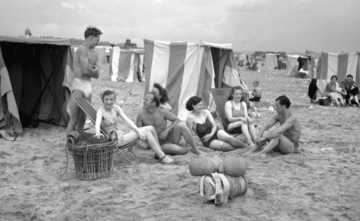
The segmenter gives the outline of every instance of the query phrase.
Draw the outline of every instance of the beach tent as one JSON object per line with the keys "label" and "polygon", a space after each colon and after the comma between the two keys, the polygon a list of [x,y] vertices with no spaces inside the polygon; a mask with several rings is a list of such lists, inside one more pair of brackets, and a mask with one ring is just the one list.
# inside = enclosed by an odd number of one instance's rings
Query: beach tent
{"label": "beach tent", "polygon": [[360,80],[360,67],[359,52],[352,52],[350,53],[321,53],[316,69],[316,73],[313,76],[313,78],[317,79],[317,83],[316,83],[318,90],[320,96],[322,96],[324,90],[327,83],[330,82],[331,76],[336,75],[338,78],[338,83],[345,79],[347,75],[351,74],[354,78],[354,80],[359,86]]}
{"label": "beach tent", "polygon": [[287,55],[286,61],[287,63],[286,68],[287,66],[287,71],[286,76],[295,77],[298,75],[299,65],[298,58],[301,56],[297,55]]}
{"label": "beach tent", "polygon": [[170,104],[173,109],[173,113],[179,116],[180,119],[185,120],[189,112],[185,108],[186,101],[191,97],[195,95],[199,96],[203,98],[203,105],[206,109],[209,105],[210,101],[209,88],[230,87],[240,85],[240,79],[238,74],[237,67],[231,44],[216,44],[202,41],[194,42],[172,42],[164,41],[144,40],[145,52],[145,76],[146,80],[145,93],[151,90],[152,86],[155,82],[160,84],[167,89],[170,99]]}
{"label": "beach tent", "polygon": [[278,68],[279,61],[278,59],[278,55],[276,54],[272,54],[268,53],[267,55],[266,53],[265,65],[266,63],[266,68],[269,69],[273,69]]}
{"label": "beach tent", "polygon": [[111,81],[126,81],[124,82],[144,81],[143,71],[144,51],[143,49],[139,49],[123,50],[118,47],[114,47],[110,53],[110,73]]}
{"label": "beach tent", "polygon": [[106,48],[103,48],[95,47],[95,51],[97,52],[98,60],[98,64],[105,64],[106,62]]}
{"label": "beach tent", "polygon": [[239,66],[245,66],[248,61],[248,55],[239,53],[235,55],[237,56],[236,57],[238,61]]}
{"label": "beach tent", "polygon": [[23,127],[31,125],[35,121],[40,121],[64,126],[67,125],[69,119],[66,110],[66,105],[70,95],[71,87],[71,83],[73,79],[72,64],[72,55],[69,40],[61,39],[29,38],[11,37],[0,37],[0,90],[1,94],[0,111],[0,130],[6,130],[9,134],[22,133]]}

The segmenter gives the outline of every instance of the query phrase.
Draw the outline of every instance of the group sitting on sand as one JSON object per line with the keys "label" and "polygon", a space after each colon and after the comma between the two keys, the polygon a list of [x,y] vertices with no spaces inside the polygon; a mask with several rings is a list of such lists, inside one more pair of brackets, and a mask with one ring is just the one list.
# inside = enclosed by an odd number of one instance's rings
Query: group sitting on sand
{"label": "group sitting on sand", "polygon": [[[168,103],[169,99],[167,92],[160,84],[155,83],[152,91],[146,94],[142,103],[142,109],[137,116],[136,124],[125,115],[120,106],[116,105],[116,93],[112,90],[107,89],[100,94],[103,105],[97,112],[97,117],[95,125],[95,137],[99,138],[104,135],[100,134],[101,128],[108,136],[114,129],[118,136],[118,145],[121,146],[134,141],[140,139],[139,145],[151,148],[155,153],[155,157],[165,164],[174,162],[168,155],[183,155],[189,151],[179,143],[182,137],[191,147],[194,154],[200,155],[201,153],[195,142],[192,131],[198,136],[205,147],[221,151],[229,151],[241,148],[249,148],[248,155],[264,147],[258,154],[264,154],[272,150],[277,150],[284,154],[293,153],[298,148],[301,131],[300,123],[297,118],[290,110],[290,100],[285,96],[281,96],[276,99],[276,108],[277,114],[256,135],[254,120],[248,116],[248,106],[244,100],[243,87],[236,87],[232,88],[229,99],[225,106],[226,117],[230,123],[224,130],[218,127],[210,112],[202,108],[202,97],[192,96],[186,103],[186,108],[191,112],[186,122],[182,122],[176,115],[171,112],[172,108]],[[84,97],[90,101],[92,93],[91,78],[99,78],[99,70],[97,62],[97,54],[94,48],[98,43],[102,32],[94,27],[88,27],[85,32],[85,42],[75,51],[74,66],[75,78],[73,82],[73,86],[70,115],[70,121],[67,128],[67,135],[76,130],[82,134],[85,121],[85,114],[75,103],[75,98]],[[121,117],[132,130],[127,133],[119,129],[117,118]],[[254,100],[260,100],[261,92],[258,82],[254,82]],[[230,134],[245,134],[247,145]],[[271,131],[267,131],[278,122],[281,126]]]}
{"label": "group sitting on sand", "polygon": [[359,89],[358,85],[354,82],[353,77],[350,73],[339,85],[337,81],[338,81],[338,77],[335,75],[331,76],[330,82],[326,85],[325,92],[325,96],[330,98],[332,104],[336,106],[344,106],[353,105],[359,106],[359,100],[358,96],[360,92]]}

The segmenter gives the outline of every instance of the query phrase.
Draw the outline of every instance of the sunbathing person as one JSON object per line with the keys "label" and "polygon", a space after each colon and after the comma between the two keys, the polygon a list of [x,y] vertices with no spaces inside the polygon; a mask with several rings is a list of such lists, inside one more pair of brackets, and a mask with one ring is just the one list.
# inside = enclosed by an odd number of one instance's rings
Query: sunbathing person
{"label": "sunbathing person", "polygon": [[244,134],[248,144],[251,146],[255,144],[253,142],[256,138],[256,133],[253,120],[248,115],[248,110],[247,105],[244,100],[243,92],[241,88],[237,86],[238,87],[233,87],[229,96],[228,100],[225,105],[225,113],[227,118],[230,123],[227,128],[225,128],[228,133],[233,134],[243,133]]}
{"label": "sunbathing person", "polygon": [[[179,142],[183,136],[185,140],[193,149],[193,153],[200,155],[201,153],[198,149],[194,140],[191,132],[187,127],[185,123],[181,121],[178,117],[165,108],[160,108],[160,103],[159,99],[154,92],[149,92],[145,97],[143,103],[143,110],[138,114],[136,123],[139,128],[145,126],[153,126],[159,138],[159,141],[163,150],[166,154],[177,155],[182,155],[188,152],[186,148],[179,146]],[[167,121],[173,122],[167,127]]]}
{"label": "sunbathing person", "polygon": [[238,148],[247,148],[248,146],[232,136],[227,133],[223,130],[219,129],[218,128],[211,114],[208,110],[203,110],[202,102],[202,98],[197,96],[193,96],[187,101],[186,106],[186,110],[192,111],[188,117],[186,123],[189,129],[194,131],[201,140],[204,146],[215,150],[224,151],[230,151],[234,150]]}
{"label": "sunbathing person", "polygon": [[345,90],[339,87],[339,86],[337,82],[338,78],[335,74],[331,77],[331,81],[326,85],[325,92],[325,96],[327,96],[331,98],[332,102],[336,104],[338,106],[345,106],[345,102],[344,97],[346,94]]}
{"label": "sunbathing person", "polygon": [[[267,145],[258,153],[262,156],[272,150],[276,150],[284,154],[288,154],[290,153],[297,152],[299,145],[299,141],[301,133],[301,128],[300,123],[297,117],[293,114],[289,108],[291,104],[290,100],[284,95],[277,98],[275,106],[277,113],[260,131],[256,140],[255,145],[245,154],[253,153],[259,149],[267,143]],[[268,131],[271,127],[278,123],[279,122],[281,126],[271,131]]]}
{"label": "sunbathing person", "polygon": [[[118,146],[122,146],[129,143],[134,141],[140,138],[142,141],[147,143],[155,153],[162,163],[167,164],[172,163],[173,159],[165,155],[160,146],[158,138],[155,130],[152,126],[148,126],[139,128],[125,115],[122,109],[117,105],[115,103],[116,96],[113,90],[106,90],[101,94],[101,98],[103,102],[103,107],[97,111],[97,115],[95,127],[96,137],[99,138],[103,136],[100,131],[100,127],[104,130],[107,135],[109,135],[111,131],[116,130],[118,137]],[[118,117],[122,118],[131,129],[135,130],[126,133],[118,128],[118,124],[117,119]]]}

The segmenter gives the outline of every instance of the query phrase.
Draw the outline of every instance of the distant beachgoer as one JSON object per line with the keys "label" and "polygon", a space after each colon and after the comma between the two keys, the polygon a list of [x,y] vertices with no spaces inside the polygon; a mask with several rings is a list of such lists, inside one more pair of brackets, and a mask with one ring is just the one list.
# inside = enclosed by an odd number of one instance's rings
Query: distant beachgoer
{"label": "distant beachgoer", "polygon": [[349,74],[346,79],[345,79],[341,82],[341,86],[346,92],[345,98],[346,102],[346,104],[350,104],[353,103],[359,106],[359,101],[358,94],[360,93],[358,85],[354,82],[353,77],[353,76]]}
{"label": "distant beachgoer", "polygon": [[243,92],[242,88],[237,86],[238,87],[233,87],[229,96],[228,100],[225,105],[225,113],[227,118],[230,123],[227,128],[227,132],[231,134],[243,133],[247,141],[248,145],[254,145],[253,141],[256,139],[256,133],[253,120],[248,115],[248,110],[246,102],[244,100]]}
{"label": "distant beachgoer", "polygon": [[[118,146],[122,146],[126,144],[130,143],[140,138],[144,142],[146,142],[155,153],[159,159],[163,164],[168,164],[174,161],[171,158],[165,155],[160,146],[158,138],[155,129],[151,126],[147,126],[139,128],[126,116],[121,107],[115,104],[116,94],[111,90],[106,90],[101,94],[101,98],[103,102],[103,107],[97,111],[97,116],[95,126],[96,137],[99,138],[103,136],[100,131],[100,127],[104,130],[107,135],[109,135],[111,131],[116,130],[118,137]],[[119,129],[117,119],[119,116],[128,126],[134,130],[127,133]]]}
{"label": "distant beachgoer", "polygon": [[[301,126],[299,120],[290,110],[291,101],[284,95],[277,98],[275,106],[277,113],[260,131],[256,140],[255,144],[245,155],[255,152],[267,143],[267,144],[258,154],[262,156],[272,150],[276,150],[284,154],[288,154],[292,153],[297,152],[299,146],[299,142],[301,133]],[[277,123],[279,122],[281,126],[271,131],[267,131]]]}
{"label": "distant beachgoer", "polygon": [[79,46],[74,54],[73,70],[75,77],[72,84],[72,91],[70,103],[70,120],[67,126],[66,135],[67,137],[75,128],[81,135],[83,132],[86,119],[86,115],[78,106],[75,101],[76,98],[84,97],[91,102],[92,86],[91,82],[91,78],[99,78],[99,67],[97,61],[98,54],[94,49],[100,40],[100,36],[102,33],[99,29],[90,26],[86,29],[84,34],[85,40],[83,44]]}
{"label": "distant beachgoer", "polygon": [[[165,153],[173,155],[182,155],[187,153],[189,151],[185,148],[178,145],[182,137],[184,137],[185,141],[190,144],[195,154],[200,155],[201,153],[197,147],[191,132],[187,127],[185,123],[180,120],[177,116],[172,113],[167,109],[159,107],[160,103],[159,97],[153,92],[149,92],[145,97],[143,103],[143,110],[138,114],[137,118],[136,123],[139,128],[144,126],[148,126],[150,125],[154,127],[159,139],[162,148]],[[173,122],[168,126],[167,121]]]}
{"label": "distant beachgoer", "polygon": [[261,88],[259,86],[259,81],[255,81],[253,82],[254,90],[252,93],[252,95],[255,97],[250,98],[249,101],[260,101],[261,97]]}
{"label": "distant beachgoer", "polygon": [[238,148],[247,148],[248,146],[226,132],[222,129],[218,129],[214,119],[211,114],[209,110],[204,110],[202,104],[202,98],[197,96],[193,96],[187,101],[186,106],[186,110],[192,111],[187,118],[186,123],[189,129],[194,131],[201,140],[204,146],[214,150],[225,151],[229,151],[234,150]]}
{"label": "distant beachgoer", "polygon": [[331,77],[331,81],[326,85],[325,92],[325,96],[326,96],[330,97],[332,102],[336,104],[338,106],[345,106],[345,102],[344,97],[346,94],[345,90],[339,87],[338,83],[337,82],[338,78],[335,74]]}

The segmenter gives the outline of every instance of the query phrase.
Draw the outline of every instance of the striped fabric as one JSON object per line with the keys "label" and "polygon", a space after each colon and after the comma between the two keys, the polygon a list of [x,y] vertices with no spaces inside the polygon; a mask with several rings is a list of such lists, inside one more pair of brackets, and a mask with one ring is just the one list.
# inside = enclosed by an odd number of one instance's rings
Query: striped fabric
{"label": "striped fabric", "polygon": [[347,77],[346,76],[350,74],[354,76],[354,80],[358,85],[360,81],[359,56],[359,55],[356,51],[351,53],[340,54],[334,53],[322,53],[320,58],[318,64],[316,72],[316,78],[321,80],[330,81],[331,76],[335,75],[338,76],[338,81],[340,82]]}
{"label": "striped fabric", "polygon": [[143,60],[143,50],[122,50],[118,47],[115,47],[111,52],[111,65],[110,71],[111,81],[119,81],[132,82],[136,81],[143,80],[142,72]]}
{"label": "striped fabric", "polygon": [[[178,115],[181,120],[186,120],[189,113],[186,109],[185,105],[188,99],[195,95],[199,96],[203,98],[203,104],[205,108],[209,105],[210,98],[209,91],[210,88],[221,87],[225,84],[229,86],[239,85],[240,81],[236,67],[236,62],[230,45],[211,44],[206,42],[202,43],[182,42],[168,42],[162,41],[144,40],[145,50],[145,70],[146,82],[145,93],[151,90],[154,83],[158,83],[167,89],[170,100],[169,104],[172,106],[174,114]],[[212,61],[214,57],[217,61]]]}

